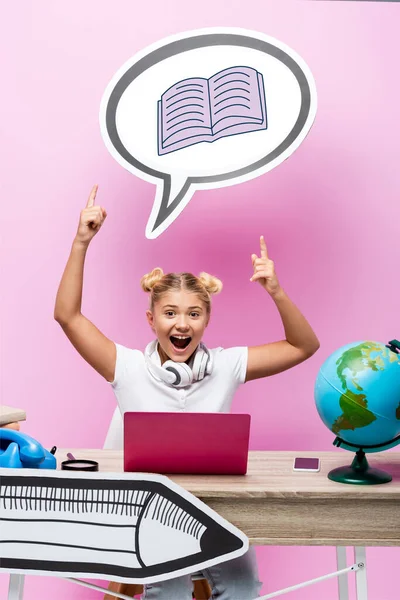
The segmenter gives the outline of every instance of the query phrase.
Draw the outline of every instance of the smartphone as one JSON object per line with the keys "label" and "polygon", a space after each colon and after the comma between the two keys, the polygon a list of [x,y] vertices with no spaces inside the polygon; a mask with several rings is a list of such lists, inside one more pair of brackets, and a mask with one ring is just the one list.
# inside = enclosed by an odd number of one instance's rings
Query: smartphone
{"label": "smartphone", "polygon": [[293,465],[293,471],[299,471],[318,472],[320,469],[320,459],[313,457],[295,457]]}

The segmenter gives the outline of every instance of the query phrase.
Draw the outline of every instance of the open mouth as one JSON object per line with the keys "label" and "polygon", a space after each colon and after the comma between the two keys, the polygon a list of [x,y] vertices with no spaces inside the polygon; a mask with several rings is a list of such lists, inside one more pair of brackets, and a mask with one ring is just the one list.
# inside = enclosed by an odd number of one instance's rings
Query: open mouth
{"label": "open mouth", "polygon": [[192,338],[189,336],[170,336],[170,340],[173,346],[178,349],[181,350],[187,348],[190,343]]}

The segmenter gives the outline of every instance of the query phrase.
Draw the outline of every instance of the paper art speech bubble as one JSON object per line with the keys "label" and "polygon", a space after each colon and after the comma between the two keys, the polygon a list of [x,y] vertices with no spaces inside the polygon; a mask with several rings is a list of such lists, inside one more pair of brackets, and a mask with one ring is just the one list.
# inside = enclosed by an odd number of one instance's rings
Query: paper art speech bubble
{"label": "paper art speech bubble", "polygon": [[125,63],[114,76],[105,90],[100,106],[100,122],[102,137],[112,156],[126,169],[157,186],[155,200],[146,229],[146,238],[156,238],[177,218],[196,190],[217,188],[243,182],[264,174],[288,158],[305,138],[315,118],[317,104],[316,87],[310,70],[302,58],[285,44],[261,33],[234,28],[213,28],[186,32],[164,39],[142,50]]}

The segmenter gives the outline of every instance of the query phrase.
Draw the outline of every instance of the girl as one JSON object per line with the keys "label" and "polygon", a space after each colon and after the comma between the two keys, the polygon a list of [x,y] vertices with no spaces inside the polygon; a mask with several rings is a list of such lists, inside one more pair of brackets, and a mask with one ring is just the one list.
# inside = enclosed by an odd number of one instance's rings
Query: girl
{"label": "girl", "polygon": [[[141,279],[142,289],[150,294],[150,305],[145,315],[156,338],[147,347],[144,353],[116,344],[101,333],[81,312],[84,261],[89,244],[103,224],[107,215],[104,208],[94,205],[97,189],[94,185],[85,209],[81,212],[79,225],[57,294],[54,316],[71,342],[86,361],[112,385],[121,411],[158,411],[229,412],[233,396],[239,384],[278,373],[299,364],[315,353],[319,346],[319,342],[308,322],[284,292],[276,276],[273,261],[269,258],[264,238],[260,237],[260,256],[252,255],[253,274],[250,281],[257,281],[273,300],[280,314],[285,332],[285,340],[254,347],[244,347],[208,349],[201,341],[210,318],[211,295],[220,291],[222,287],[220,280],[205,273],[197,277],[188,273],[172,273],[164,275],[158,267]],[[206,570],[205,574],[211,585],[214,598],[221,600],[253,600],[260,590],[254,552],[252,547],[245,556]],[[146,586],[144,596],[148,600],[192,600],[192,581],[188,576]]]}

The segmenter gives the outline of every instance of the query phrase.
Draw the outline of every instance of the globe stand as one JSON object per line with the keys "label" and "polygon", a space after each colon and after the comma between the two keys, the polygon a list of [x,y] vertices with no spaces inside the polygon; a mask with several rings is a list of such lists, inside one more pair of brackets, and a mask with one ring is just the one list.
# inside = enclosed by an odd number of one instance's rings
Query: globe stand
{"label": "globe stand", "polygon": [[371,468],[369,465],[364,451],[360,448],[356,453],[351,465],[347,466],[339,467],[330,471],[328,474],[328,479],[341,483],[367,485],[372,485],[386,483],[392,481],[392,476],[388,473],[382,470],[375,468]]}

